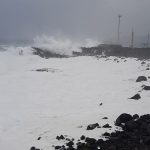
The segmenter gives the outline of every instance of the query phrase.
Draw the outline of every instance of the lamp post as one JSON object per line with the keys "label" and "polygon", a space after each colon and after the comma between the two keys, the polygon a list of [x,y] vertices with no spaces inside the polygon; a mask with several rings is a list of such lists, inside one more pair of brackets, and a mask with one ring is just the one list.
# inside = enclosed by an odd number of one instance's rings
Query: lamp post
{"label": "lamp post", "polygon": [[120,29],[121,19],[122,15],[118,15],[118,45],[120,45]]}

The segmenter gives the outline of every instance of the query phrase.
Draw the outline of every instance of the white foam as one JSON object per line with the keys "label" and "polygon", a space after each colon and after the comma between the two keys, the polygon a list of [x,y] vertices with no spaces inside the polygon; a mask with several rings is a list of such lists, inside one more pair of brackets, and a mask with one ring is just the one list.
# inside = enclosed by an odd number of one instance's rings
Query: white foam
{"label": "white foam", "polygon": [[52,36],[43,35],[41,36],[37,36],[34,40],[34,46],[37,47],[50,51],[61,54],[71,55],[72,53],[72,51],[79,51],[77,52],[81,51],[81,47],[87,47],[96,46],[101,43],[95,40],[89,39],[87,39],[83,40],[79,42],[80,41],[75,41],[74,39],[74,41],[70,39],[65,37],[60,37],[62,36],[58,37]]}

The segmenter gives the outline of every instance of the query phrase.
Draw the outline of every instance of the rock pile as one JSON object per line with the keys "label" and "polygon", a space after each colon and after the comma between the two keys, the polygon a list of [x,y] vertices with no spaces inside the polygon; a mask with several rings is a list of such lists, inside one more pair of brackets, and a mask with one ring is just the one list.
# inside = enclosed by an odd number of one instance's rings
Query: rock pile
{"label": "rock pile", "polygon": [[116,119],[115,125],[116,125],[122,128],[122,131],[118,131],[111,133],[104,132],[103,136],[106,136],[107,140],[100,139],[96,140],[96,139],[83,136],[79,139],[82,140],[76,143],[72,141],[66,143],[66,146],[55,146],[55,149],[62,150],[107,150],[149,150],[150,148],[150,114],[143,115],[139,117],[137,114],[136,114],[132,116],[129,114],[124,114],[126,113],[122,114]]}

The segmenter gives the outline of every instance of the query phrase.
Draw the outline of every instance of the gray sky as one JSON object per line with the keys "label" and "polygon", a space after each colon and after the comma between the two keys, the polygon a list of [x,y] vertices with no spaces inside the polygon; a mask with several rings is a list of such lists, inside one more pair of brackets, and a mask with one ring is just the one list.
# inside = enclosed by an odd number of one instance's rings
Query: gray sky
{"label": "gray sky", "polygon": [[115,38],[117,30],[118,14],[122,14],[123,16],[121,22],[121,35],[126,36],[130,35],[131,29],[133,26],[137,35],[143,35],[150,31],[150,0],[0,0],[0,39],[31,39],[38,35],[43,34],[51,35],[60,34],[71,37],[107,39],[111,38]]}

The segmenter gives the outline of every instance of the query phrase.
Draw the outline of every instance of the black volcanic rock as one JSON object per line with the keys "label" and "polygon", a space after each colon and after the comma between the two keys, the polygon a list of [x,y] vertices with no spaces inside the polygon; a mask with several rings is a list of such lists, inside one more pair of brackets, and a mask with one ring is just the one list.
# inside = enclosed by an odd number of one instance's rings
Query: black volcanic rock
{"label": "black volcanic rock", "polygon": [[128,99],[131,99],[137,100],[141,99],[140,93],[139,95],[138,93],[136,94],[132,97]]}
{"label": "black volcanic rock", "polygon": [[64,140],[66,138],[62,135],[58,136],[55,138],[58,140]]}
{"label": "black volcanic rock", "polygon": [[134,120],[139,119],[139,115],[138,114],[134,114],[133,117]]}
{"label": "black volcanic rock", "polygon": [[97,123],[93,124],[91,124],[87,126],[87,130],[92,130],[96,128],[97,127],[99,127],[99,124]]}
{"label": "black volcanic rock", "polygon": [[136,82],[147,81],[147,78],[144,76],[139,76],[136,81]]}
{"label": "black volcanic rock", "polygon": [[62,146],[55,146],[55,150],[58,150],[62,148]]}
{"label": "black volcanic rock", "polygon": [[110,133],[106,132],[102,135],[108,137],[110,136]]}
{"label": "black volcanic rock", "polygon": [[30,150],[41,150],[39,148],[31,147]]}
{"label": "black volcanic rock", "polygon": [[106,124],[102,127],[105,128],[113,128],[108,124]]}
{"label": "black volcanic rock", "polygon": [[144,61],[141,62],[142,66],[143,65],[147,63]]}
{"label": "black volcanic rock", "polygon": [[101,106],[104,104],[102,103],[98,104]]}
{"label": "black volcanic rock", "polygon": [[85,142],[91,144],[91,145],[96,143],[96,139],[87,137],[85,140]]}
{"label": "black volcanic rock", "polygon": [[41,138],[42,137],[38,137],[37,140],[40,140]]}
{"label": "black volcanic rock", "polygon": [[144,86],[143,90],[150,90],[150,86]]}
{"label": "black volcanic rock", "polygon": [[104,117],[101,119],[108,119],[108,117]]}
{"label": "black volcanic rock", "polygon": [[72,147],[74,144],[75,143],[71,141],[66,144],[68,147]]}
{"label": "black volcanic rock", "polygon": [[117,126],[121,126],[123,124],[121,123],[126,123],[128,121],[132,120],[134,118],[129,114],[124,113],[122,114],[116,119],[115,124]]}
{"label": "black volcanic rock", "polygon": [[111,133],[111,134],[106,132],[102,135],[105,136],[106,140],[100,139],[96,139],[87,137],[85,140],[85,142],[77,142],[75,147],[77,147],[78,148],[73,148],[71,143],[70,148],[66,147],[59,147],[60,150],[100,150],[98,149],[105,150],[150,150],[150,114],[143,115],[139,117],[137,114],[133,115],[135,117],[133,117],[129,114],[122,114],[117,118],[119,121],[119,125],[121,121],[121,123],[124,123],[121,131],[116,131]]}
{"label": "black volcanic rock", "polygon": [[30,150],[36,150],[36,148],[35,147],[31,147]]}
{"label": "black volcanic rock", "polygon": [[80,138],[80,140],[85,140],[85,136],[83,134]]}
{"label": "black volcanic rock", "polygon": [[63,54],[59,54],[55,52],[40,48],[36,47],[32,47],[34,51],[33,52],[34,55],[37,55],[43,58],[47,58],[45,59],[52,58],[65,58],[69,57]]}

